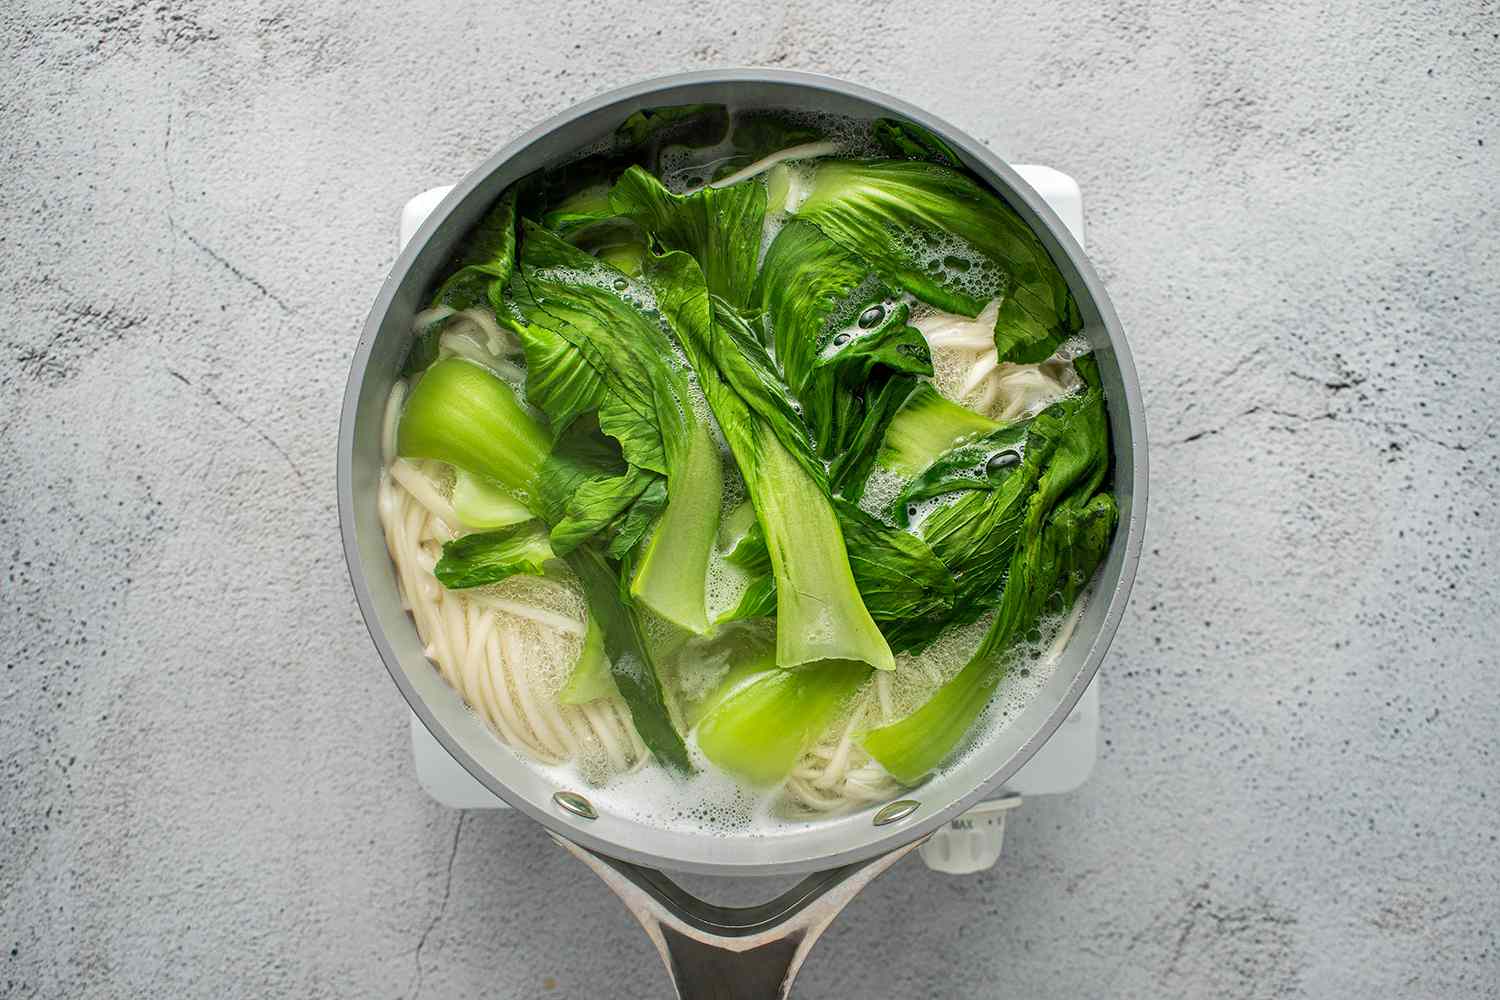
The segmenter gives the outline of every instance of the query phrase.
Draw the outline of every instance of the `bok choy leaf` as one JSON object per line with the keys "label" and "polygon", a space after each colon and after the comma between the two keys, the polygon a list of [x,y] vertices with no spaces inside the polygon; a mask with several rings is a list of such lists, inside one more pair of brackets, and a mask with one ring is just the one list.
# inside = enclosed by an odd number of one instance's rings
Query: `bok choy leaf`
{"label": "bok choy leaf", "polygon": [[445,462],[494,483],[530,509],[538,509],[538,475],[549,448],[548,436],[519,402],[508,385],[483,366],[455,357],[431,364],[410,393],[398,427],[397,450],[402,457],[432,459]]}
{"label": "bok choy leaf", "polygon": [[544,564],[556,558],[544,530],[534,521],[493,530],[464,535],[444,544],[441,557],[434,568],[434,575],[447,589],[459,589],[492,584],[517,574],[544,575]]}
{"label": "bok choy leaf", "polygon": [[1082,328],[1081,316],[1064,278],[1035,233],[1008,204],[963,172],[923,160],[825,160],[816,165],[808,196],[795,213],[848,250],[869,261],[881,275],[923,301],[948,311],[976,317],[988,301],[1004,293],[994,330],[1000,362],[1035,363],[1048,359],[1065,338]]}
{"label": "bok choy leaf", "polygon": [[603,196],[626,169],[635,165],[656,173],[662,161],[683,151],[720,145],[729,135],[730,121],[726,106],[715,104],[697,104],[644,109],[632,114],[619,125],[601,150],[539,172],[522,181],[521,214],[569,238],[577,228],[615,215]]}
{"label": "bok choy leaf", "polygon": [[992,433],[1000,428],[1000,424],[945,398],[929,385],[922,385],[909,394],[889,424],[876,460],[882,467],[901,475],[915,475],[923,471],[943,453],[963,443]]}
{"label": "bok choy leaf", "polygon": [[631,711],[634,725],[643,742],[663,765],[680,773],[692,771],[685,745],[672,723],[659,678],[640,619],[618,600],[616,576],[601,553],[591,546],[585,546],[572,553],[566,560],[583,586],[591,619],[598,623],[613,682]]}
{"label": "bok choy leaf", "polygon": [[1108,547],[1118,515],[1113,497],[1101,491],[1108,468],[1108,428],[1093,359],[1081,359],[1080,371],[1090,388],[1084,395],[1059,402],[1037,416],[1028,427],[1025,458],[994,494],[1004,495],[1008,484],[1025,493],[1023,510],[1016,512],[1014,500],[1006,504],[1017,524],[995,621],[965,667],[912,715],[866,734],[861,743],[896,779],[913,784],[942,763],[964,741],[1005,674],[1007,649],[1018,636],[1033,628],[1051,603],[1064,612],[1082,591]]}
{"label": "bok choy leaf", "polygon": [[456,469],[451,499],[455,513],[464,526],[474,530],[486,530],[504,527],[530,520],[534,515],[529,509],[498,487],[462,469]]}
{"label": "bok choy leaf", "polygon": [[649,232],[664,249],[686,251],[698,261],[710,291],[740,309],[748,308],[755,280],[766,205],[765,185],[753,180],[723,188],[706,188],[689,195],[675,195],[653,176],[636,166],[625,171],[610,194],[610,204],[617,214],[628,217]]}
{"label": "bok choy leaf", "polygon": [[786,382],[802,404],[809,429],[823,459],[841,459],[844,466],[835,471],[835,490],[864,480],[850,471],[868,472],[870,457],[898,403],[915,384],[914,376],[932,375],[930,353],[923,334],[906,324],[910,307],[895,301],[895,292],[877,278],[869,264],[826,236],[808,221],[794,220],[781,229],[768,249],[757,284],[757,299],[763,307]]}
{"label": "bok choy leaf", "polygon": [[582,649],[559,695],[559,700],[565,704],[579,705],[602,698],[616,697],[619,693],[611,674],[609,660],[605,653],[603,633],[596,619],[591,615],[588,620]]}
{"label": "bok choy leaf", "polygon": [[660,309],[675,330],[738,465],[765,536],[776,581],[778,666],[789,667],[826,660],[857,660],[885,670],[895,666],[891,651],[864,605],[854,581],[842,532],[827,492],[826,480],[784,391],[778,393],[751,347],[757,343],[731,308],[715,309],[697,263],[685,253],[670,253],[656,260],[648,270]]}
{"label": "bok choy leaf", "polygon": [[911,122],[893,118],[879,118],[872,125],[872,136],[889,157],[930,161],[951,167],[961,167],[962,162],[957,153],[943,140],[927,129]]}
{"label": "bok choy leaf", "polygon": [[[894,652],[903,652],[929,642],[950,618],[954,602],[955,585],[948,569],[921,538],[877,520],[849,501],[835,497],[833,502],[849,555],[849,564],[862,600]],[[758,523],[726,557],[726,561],[754,576],[735,609],[719,619],[724,622],[774,613],[776,588],[771,559]]]}
{"label": "bok choy leaf", "polygon": [[[704,604],[707,567],[716,531],[722,485],[718,448],[694,412],[685,371],[678,367],[667,334],[628,297],[632,287],[627,278],[536,226],[527,223],[520,273],[512,285],[513,301],[523,320],[520,337],[528,359],[528,395],[555,423],[574,422],[583,412],[596,411],[599,430],[618,442],[627,470],[573,486],[567,517],[554,523],[553,545],[566,552],[612,522],[640,498],[656,501],[659,491],[648,494],[654,474],[666,476],[666,510],[636,570],[630,593],[673,623],[702,634],[709,626]],[[629,523],[638,541],[649,522],[638,507]],[[615,534],[610,554],[624,555],[626,534]]]}
{"label": "bok choy leaf", "polygon": [[966,666],[915,712],[895,723],[869,731],[860,743],[897,780],[913,785],[942,763],[958,748],[984,710],[1006,672],[1005,648],[1038,620],[1050,599],[1067,611],[1087,583],[1107,549],[1118,514],[1112,495],[1101,493],[1082,503],[1073,500],[1056,509],[1025,548],[1019,549],[1013,559],[1004,601],[990,630]]}

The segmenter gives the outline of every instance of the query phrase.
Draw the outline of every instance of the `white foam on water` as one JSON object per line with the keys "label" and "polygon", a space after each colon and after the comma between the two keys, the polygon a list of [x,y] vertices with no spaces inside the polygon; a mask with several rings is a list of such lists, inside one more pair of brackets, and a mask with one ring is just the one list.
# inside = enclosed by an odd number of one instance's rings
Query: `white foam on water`
{"label": "white foam on water", "polygon": [[958,235],[925,231],[903,233],[895,235],[895,244],[908,258],[917,270],[944,287],[982,302],[990,301],[1002,295],[1008,286],[1007,277],[988,256]]}
{"label": "white foam on water", "polygon": [[[584,792],[596,809],[656,828],[724,837],[771,837],[797,834],[813,823],[834,821],[841,813],[818,819],[790,806],[780,788],[750,789],[709,763],[690,736],[686,744],[696,773],[683,779],[651,764],[626,774],[601,775],[578,761],[554,766],[527,763],[562,786]],[[1006,672],[965,744],[927,783],[940,783],[942,776],[984,750],[994,736],[1017,719],[1054,675],[1059,658],[1049,654],[1066,618],[1052,614],[1013,646],[1006,656]],[[964,666],[994,617],[989,613],[972,624],[948,630],[920,656],[901,654],[891,675],[892,713],[888,722],[909,715]],[[848,720],[848,709],[864,694],[861,688],[832,723],[840,727]],[[723,673],[720,667],[699,690],[711,690]],[[1085,594],[1072,614],[1076,617],[1087,598]]]}
{"label": "white foam on water", "polygon": [[601,262],[595,267],[585,269],[566,267],[551,267],[538,269],[535,273],[538,280],[562,284],[594,287],[616,296],[630,304],[643,313],[657,314],[658,306],[654,292],[646,282],[629,279],[616,270]]}
{"label": "white foam on water", "polygon": [[877,463],[872,468],[863,493],[858,502],[860,509],[888,524],[894,524],[891,514],[893,504],[909,482],[909,478],[889,471]]}

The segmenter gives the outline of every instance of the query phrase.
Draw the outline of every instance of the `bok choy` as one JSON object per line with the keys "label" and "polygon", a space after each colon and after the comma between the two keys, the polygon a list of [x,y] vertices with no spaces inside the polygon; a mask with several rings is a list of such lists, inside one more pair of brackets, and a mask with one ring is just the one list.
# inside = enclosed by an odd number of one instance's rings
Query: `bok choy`
{"label": "bok choy", "polygon": [[891,650],[865,607],[854,580],[842,531],[806,434],[769,361],[746,326],[727,303],[715,307],[697,262],[679,251],[657,259],[650,273],[659,306],[679,337],[738,466],[765,536],[777,588],[777,664],[785,668],[831,660],[856,660],[884,670],[895,666]]}
{"label": "bok choy", "polygon": [[[925,128],[892,117],[853,124],[710,104],[638,110],[593,148],[520,180],[498,198],[430,298],[403,373],[410,379],[396,432],[396,455],[452,467],[420,502],[443,523],[400,534],[391,551],[483,607],[484,589],[520,575],[561,579],[588,607],[581,652],[565,683],[549,672],[550,715],[527,721],[538,738],[552,724],[591,726],[573,749],[638,761],[640,744],[672,771],[690,774],[694,756],[754,787],[815,788],[818,810],[837,800],[854,757],[866,781],[917,783],[963,748],[1018,660],[1018,649],[1077,604],[1108,551],[1119,515],[1111,493],[1108,421],[1096,363],[1072,349],[1083,318],[1059,266],[1016,209],[970,174],[958,150]],[[984,414],[946,396],[951,354],[936,380],[930,344],[956,350],[944,312],[975,318],[961,345],[985,352],[964,385],[984,384]],[[497,711],[537,712],[535,689],[504,686],[511,663],[480,667]],[[1053,393],[1028,403],[1008,381],[1026,363],[1048,371]],[[889,696],[931,695],[903,717]],[[470,685],[482,645],[470,642],[463,671]],[[641,739],[622,742],[620,707]],[[456,531],[432,565],[433,537]],[[942,639],[984,631],[976,647]],[[420,626],[441,616],[413,607]]]}
{"label": "bok choy", "polygon": [[1113,496],[1100,491],[1108,466],[1108,432],[1097,376],[1089,360],[1082,373],[1091,386],[1084,396],[1060,402],[1037,416],[1028,429],[1026,456],[1005,482],[1021,485],[996,495],[1014,496],[1024,491],[1024,505],[1016,514],[1014,530],[1009,534],[1011,551],[994,622],[964,668],[914,713],[897,722],[871,731],[863,739],[863,747],[897,779],[913,784],[942,763],[961,744],[988,703],[1007,670],[1006,652],[1013,641],[1034,627],[1045,611],[1065,612],[1077,598],[1107,550],[1118,515]]}
{"label": "bok choy", "polygon": [[[708,627],[704,599],[708,560],[717,528],[722,482],[717,443],[694,411],[685,372],[676,360],[665,332],[630,298],[631,282],[621,273],[531,223],[525,223],[523,254],[511,288],[516,328],[527,357],[527,396],[546,413],[556,431],[568,430],[585,414],[595,415],[599,432],[616,442],[626,467],[571,484],[563,516],[553,524],[553,544],[566,553],[618,518],[643,498],[665,507],[631,583],[631,595],[680,626],[702,634]],[[666,476],[665,486],[653,487],[659,476]]]}
{"label": "bok choy", "polygon": [[[545,505],[539,484],[548,458],[546,433],[515,397],[511,388],[484,367],[460,358],[440,360],[427,369],[409,396],[398,429],[398,453],[404,457],[440,460],[491,482],[549,520],[559,511],[555,503]],[[635,728],[646,746],[664,765],[682,771],[691,769],[684,743],[673,726],[639,618],[619,602],[617,577],[596,545],[582,545],[568,555],[566,562],[583,585],[591,620],[597,622],[614,682],[629,708]],[[502,568],[533,573],[542,556],[545,538],[521,535],[524,524],[512,534],[465,536],[447,544],[444,556],[458,581],[493,582],[503,577]]]}
{"label": "bok choy", "polygon": [[924,160],[901,159],[864,161],[820,160],[807,197],[796,211],[797,218],[813,223],[828,237],[866,260],[885,277],[920,300],[948,311],[976,317],[988,301],[1003,294],[995,329],[996,348],[1001,362],[1035,363],[1048,359],[1062,341],[1082,327],[1081,316],[1068,286],[1041,241],[1011,207],[964,172]]}

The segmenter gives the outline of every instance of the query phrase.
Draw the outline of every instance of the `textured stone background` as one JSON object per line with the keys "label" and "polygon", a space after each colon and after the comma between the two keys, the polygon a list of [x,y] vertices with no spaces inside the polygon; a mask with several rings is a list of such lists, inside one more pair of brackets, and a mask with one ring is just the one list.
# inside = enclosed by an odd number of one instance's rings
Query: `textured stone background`
{"label": "textured stone background", "polygon": [[1232,997],[1494,996],[1500,988],[1500,722],[1496,382],[1500,22],[1493,4],[1111,3],[697,3],[512,5],[229,3],[91,0],[65,5],[4,4],[0,91],[0,649],[0,994],[19,996],[662,996],[666,982],[646,939],[604,887],[518,817],[446,813],[414,786],[403,705],[376,659],[348,591],[334,511],[334,433],[356,329],[394,253],[395,210],[408,195],[460,173],[531,123],[602,89],[678,69],[757,63],[829,71],[926,105],[1016,159],[1057,165],[1083,182],[1093,253],[1133,341],[1151,420],[1153,485],[1146,559],[1103,677],[1105,752],[1092,781],[1075,795],[1029,803],[1014,820],[1001,867],[978,878],[948,879],[907,861],[849,907],[804,971],[803,996]]}

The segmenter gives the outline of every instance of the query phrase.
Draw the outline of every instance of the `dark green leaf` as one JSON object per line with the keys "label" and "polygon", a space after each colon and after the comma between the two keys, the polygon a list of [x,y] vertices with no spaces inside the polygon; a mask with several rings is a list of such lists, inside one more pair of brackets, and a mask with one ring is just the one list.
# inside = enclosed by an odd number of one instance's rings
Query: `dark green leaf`
{"label": "dark green leaf", "polygon": [[465,535],[444,544],[441,557],[434,568],[435,577],[448,589],[460,589],[495,583],[517,574],[543,575],[543,564],[555,558],[544,530],[534,521],[494,530]]}
{"label": "dark green leaf", "polygon": [[638,617],[618,599],[616,573],[593,546],[583,546],[566,558],[584,588],[591,621],[596,621],[603,635],[604,649],[616,687],[631,713],[633,723],[644,744],[663,765],[679,773],[690,773],[692,769],[684,743],[673,725],[665,703],[658,672]]}
{"label": "dark green leaf", "polygon": [[632,466],[623,475],[591,478],[582,483],[567,502],[565,515],[553,525],[550,537],[553,548],[561,555],[565,555],[612,524],[634,504],[653,483],[661,481],[661,477]]}
{"label": "dark green leaf", "polygon": [[730,118],[724,105],[704,103],[643,109],[630,115],[615,131],[617,144],[630,148],[639,148],[651,143],[668,143],[689,147],[710,146],[720,142],[730,123]]}
{"label": "dark green leaf", "polygon": [[796,212],[850,251],[869,261],[882,276],[941,309],[975,317],[994,296],[1004,293],[996,325],[996,344],[1001,362],[1033,363],[1047,359],[1061,341],[1082,326],[1078,309],[1061,274],[1037,236],[1004,201],[962,172],[919,160],[827,161],[817,164],[810,193]]}
{"label": "dark green leaf", "polygon": [[609,197],[615,213],[629,217],[650,233],[664,249],[688,252],[699,262],[710,291],[740,310],[748,306],[755,280],[765,212],[766,195],[764,185],[757,181],[749,181],[724,188],[706,188],[689,195],[675,195],[643,169],[631,168],[622,175]]}
{"label": "dark green leaf", "polygon": [[[571,204],[574,222],[605,217],[606,212],[589,199],[595,191],[608,189],[628,167],[639,166],[657,173],[666,152],[716,146],[726,140],[731,122],[726,107],[714,103],[644,109],[629,116],[616,129],[603,148],[560,165],[538,172],[521,183],[527,192],[521,199],[524,217],[546,221],[550,213],[565,213]],[[555,223],[569,229],[553,215],[549,228]]]}
{"label": "dark green leaf", "polygon": [[857,427],[846,437],[844,445],[834,456],[829,468],[830,484],[834,492],[852,501],[860,499],[892,422],[910,395],[923,384],[913,377],[898,376],[887,379],[872,391],[867,391],[864,400],[864,412]]}
{"label": "dark green leaf", "polygon": [[[788,667],[832,659],[853,659],[887,670],[895,664],[889,648],[859,597],[820,463],[811,458],[807,437],[757,340],[733,308],[715,308],[696,262],[684,253],[669,253],[647,268],[661,311],[676,332],[740,470],[766,538],[777,586],[777,663]],[[782,434],[800,447],[800,457],[782,441]],[[778,429],[767,413],[786,426]]]}
{"label": "dark green leaf", "polygon": [[[554,526],[554,545],[564,552],[611,524],[610,556],[620,557],[639,543],[660,513],[661,527],[644,551],[629,593],[681,627],[700,632],[709,628],[704,607],[707,563],[717,528],[722,489],[718,446],[696,417],[686,375],[658,321],[642,311],[647,291],[548,233],[528,224],[516,304],[528,322],[522,343],[539,339],[536,330],[547,329],[572,349],[551,363],[559,369],[591,372],[603,390],[597,394],[598,429],[616,440],[630,469],[619,479],[592,482],[570,501],[567,518]],[[648,472],[667,476],[666,484],[652,488]],[[556,394],[538,400],[551,413],[559,398]],[[538,379],[538,390],[549,387],[546,379]],[[566,418],[576,406],[559,413]]]}
{"label": "dark green leaf", "polygon": [[579,416],[597,411],[607,391],[604,375],[567,339],[548,326],[540,324],[520,324],[519,334],[527,364],[526,393],[528,401],[546,414],[555,433],[573,425]]}
{"label": "dark green leaf", "polygon": [[[865,606],[896,652],[911,649],[930,641],[949,619],[954,599],[954,583],[947,569],[922,540],[902,530],[880,522],[849,501],[835,497],[833,503],[849,555],[849,565]],[[764,534],[758,525],[749,531],[726,557],[726,561],[755,577],[735,609],[720,619],[729,621],[774,613],[775,582]]]}
{"label": "dark green leaf", "polygon": [[521,335],[528,362],[528,398],[546,412],[556,428],[565,427],[591,406],[598,408],[600,429],[619,441],[628,463],[666,475],[685,451],[692,415],[685,377],[674,366],[670,343],[658,325],[624,297],[630,287],[628,279],[542,229],[527,222],[520,272],[512,285],[513,298],[528,327]]}
{"label": "dark green leaf", "polygon": [[882,523],[852,503],[836,498],[834,502],[849,553],[850,565],[864,602],[896,653],[929,643],[945,624],[954,605],[955,587],[948,570],[923,540],[907,532]]}
{"label": "dark green leaf", "polygon": [[890,118],[879,118],[872,125],[872,135],[886,155],[897,158],[924,160],[958,168],[962,166],[962,161],[956,152],[943,140],[925,128],[905,120]]}
{"label": "dark green leaf", "polygon": [[[621,559],[641,542],[668,504],[668,484],[665,478],[653,476],[646,487],[617,520],[613,527],[606,553],[610,558]],[[698,588],[701,595],[702,588]]]}
{"label": "dark green leaf", "polygon": [[409,377],[426,370],[438,357],[441,331],[448,321],[448,316],[429,323],[415,336],[402,369],[402,376]]}
{"label": "dark green leaf", "polygon": [[470,236],[460,268],[441,284],[432,301],[432,306],[448,306],[456,311],[489,304],[489,291],[492,285],[503,285],[508,282],[514,270],[516,257],[516,190],[512,188],[507,190]]}
{"label": "dark green leaf", "polygon": [[900,375],[932,375],[930,354],[923,334],[905,324],[910,307],[895,300],[895,293],[876,277],[868,264],[825,236],[813,224],[796,219],[782,229],[768,249],[757,291],[774,338],[778,360],[793,392],[797,395],[821,456],[838,464],[834,477],[835,489],[859,492],[894,409],[916,383]]}
{"label": "dark green leaf", "polygon": [[1026,442],[1028,423],[1023,422],[1003,427],[975,441],[957,446],[942,454],[911,481],[899,494],[891,512],[899,523],[907,524],[909,505],[946,494],[971,490],[985,490],[997,487],[1018,471]]}
{"label": "dark green leaf", "polygon": [[1025,462],[996,493],[1034,473],[1036,486],[1026,499],[1018,541],[1013,548],[995,621],[965,667],[910,716],[868,733],[861,743],[896,779],[913,784],[946,759],[958,747],[978,719],[1004,675],[1007,663],[1003,654],[1015,639],[1031,628],[1054,602],[1066,610],[1086,585],[1107,550],[1118,515],[1114,500],[1108,493],[1099,493],[1108,469],[1108,431],[1099,390],[1093,386],[1082,396],[1062,401],[1037,416],[1029,428]]}

